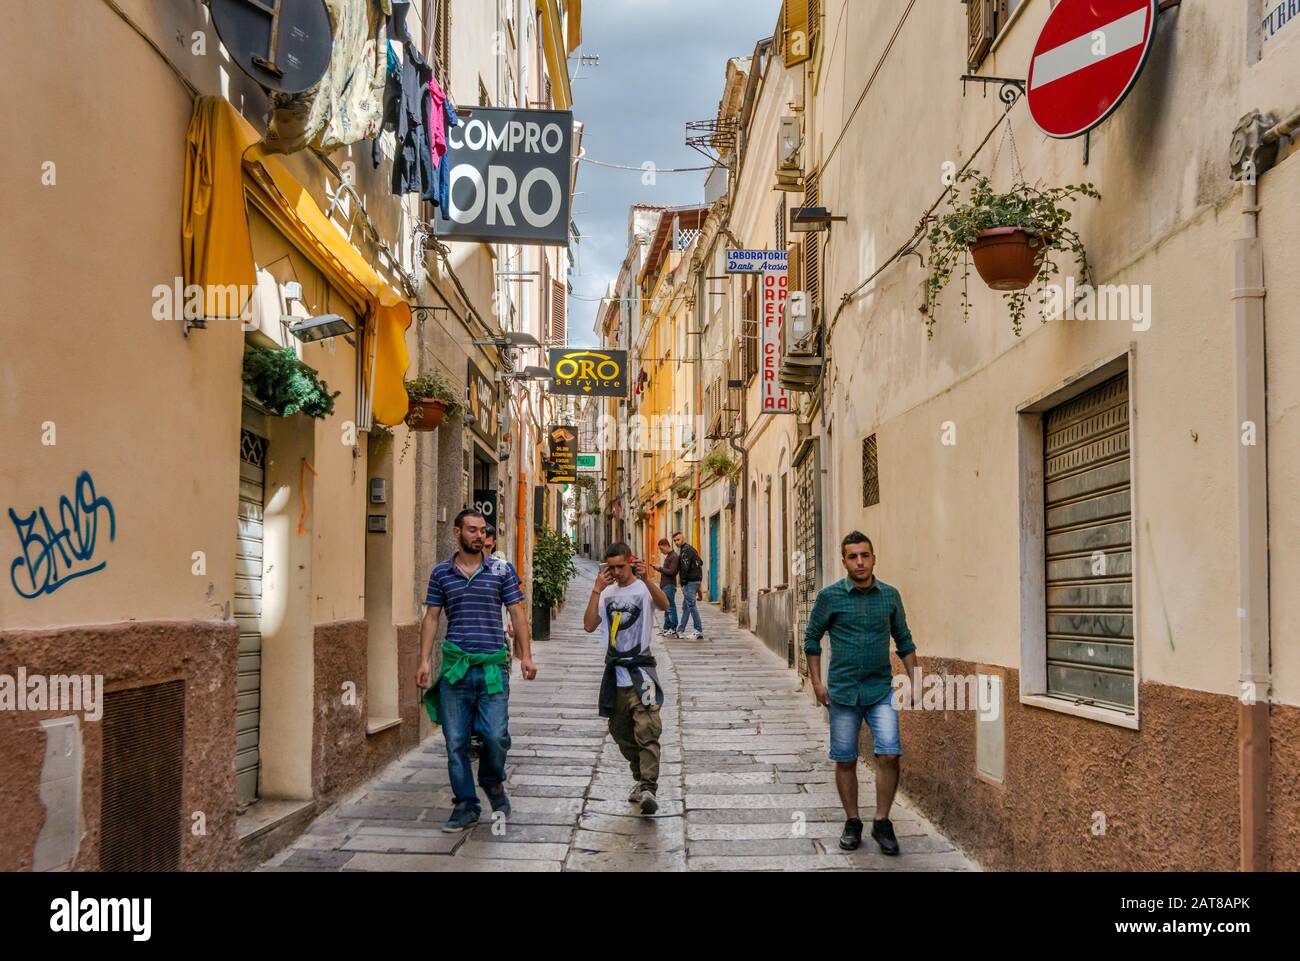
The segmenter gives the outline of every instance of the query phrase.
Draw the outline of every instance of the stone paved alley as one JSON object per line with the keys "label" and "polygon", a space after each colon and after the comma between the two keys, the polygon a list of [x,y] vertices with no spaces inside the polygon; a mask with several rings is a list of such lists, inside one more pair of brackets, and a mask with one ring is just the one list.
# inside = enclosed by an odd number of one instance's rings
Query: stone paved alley
{"label": "stone paved alley", "polygon": [[[626,800],[631,784],[628,768],[595,711],[602,668],[599,646],[581,627],[581,613],[595,575],[596,565],[579,559],[580,573],[569,588],[570,601],[552,626],[552,639],[534,644],[539,679],[527,684],[515,673],[511,680],[509,782],[514,814],[496,833],[488,820],[463,835],[443,834],[438,826],[449,815],[451,799],[443,739],[438,732],[319,819],[295,843],[263,866],[291,870],[405,871],[973,870],[977,867],[904,802],[896,802],[893,819],[904,854],[886,859],[868,837],[859,851],[846,855],[836,844],[844,821],[826,755],[825,716],[798,687],[797,677],[731,616],[705,605],[706,640],[655,638],[660,677],[666,688],[659,814],[642,818]],[[874,796],[871,769],[861,765],[861,806],[869,818]]]}

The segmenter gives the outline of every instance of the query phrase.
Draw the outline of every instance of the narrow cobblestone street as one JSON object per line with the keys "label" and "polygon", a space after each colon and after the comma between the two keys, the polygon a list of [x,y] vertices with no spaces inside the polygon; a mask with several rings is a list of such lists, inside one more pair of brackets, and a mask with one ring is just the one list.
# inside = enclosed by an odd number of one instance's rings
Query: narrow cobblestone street
{"label": "narrow cobblestone street", "polygon": [[[263,866],[296,870],[398,871],[973,870],[976,866],[903,801],[896,802],[893,818],[903,855],[886,859],[868,837],[859,851],[846,854],[836,844],[844,821],[826,754],[825,718],[798,688],[797,677],[731,616],[705,605],[705,640],[655,638],[659,673],[666,688],[659,814],[641,817],[626,800],[631,783],[628,767],[595,711],[602,667],[598,646],[581,627],[582,606],[595,576],[595,564],[579,560],[580,574],[569,587],[570,600],[553,625],[551,639],[533,646],[540,677],[533,683],[511,678],[509,782],[513,813],[503,825],[486,820],[464,835],[443,834],[439,825],[449,815],[451,797],[442,734],[437,733],[318,820],[295,843]],[[868,819],[874,799],[871,767],[861,765],[860,802]]]}

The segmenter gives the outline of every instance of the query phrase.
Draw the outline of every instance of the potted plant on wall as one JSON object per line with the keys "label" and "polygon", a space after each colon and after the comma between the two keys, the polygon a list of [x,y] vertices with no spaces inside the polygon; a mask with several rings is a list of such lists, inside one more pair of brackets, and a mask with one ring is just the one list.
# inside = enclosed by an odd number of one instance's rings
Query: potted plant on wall
{"label": "potted plant on wall", "polygon": [[[967,285],[971,260],[988,287],[1002,292],[1010,311],[1014,333],[1020,337],[1029,299],[1028,287],[1036,281],[1042,284],[1060,271],[1052,256],[1057,251],[1073,254],[1083,285],[1089,282],[1090,273],[1085,249],[1078,233],[1068,226],[1073,214],[1063,204],[1087,197],[1100,200],[1100,195],[1091,182],[1047,189],[1020,182],[1004,193],[995,192],[988,177],[973,169],[962,174],[948,196],[949,211],[938,217],[929,230],[925,313],[928,332],[931,337],[941,294],[961,262],[963,317],[969,320],[970,304]],[[965,200],[961,199],[963,187],[967,187]]]}
{"label": "potted plant on wall", "polygon": [[435,431],[449,412],[454,416],[460,409],[460,401],[441,370],[435,369],[412,380],[404,381],[410,405],[406,421],[407,426],[414,431]]}
{"label": "potted plant on wall", "polygon": [[681,481],[674,485],[673,490],[676,495],[680,498],[687,498],[693,493],[694,489],[692,484],[688,481]]}
{"label": "potted plant on wall", "polygon": [[268,411],[277,416],[287,417],[297,413],[322,419],[333,413],[335,400],[342,391],[329,392],[329,388],[314,369],[299,360],[294,348],[270,349],[252,346],[244,355],[242,377],[257,399]]}
{"label": "potted plant on wall", "polygon": [[701,466],[706,473],[711,473],[720,478],[725,478],[734,475],[739,465],[727,453],[722,447],[715,447],[703,460]]}
{"label": "potted plant on wall", "polygon": [[436,368],[412,380],[405,380],[404,385],[408,395],[409,407],[405,422],[408,430],[400,457],[401,462],[405,461],[411,442],[411,433],[416,431],[429,432],[437,429],[449,413],[454,417],[460,410],[462,405],[455,390],[451,387],[442,371]]}

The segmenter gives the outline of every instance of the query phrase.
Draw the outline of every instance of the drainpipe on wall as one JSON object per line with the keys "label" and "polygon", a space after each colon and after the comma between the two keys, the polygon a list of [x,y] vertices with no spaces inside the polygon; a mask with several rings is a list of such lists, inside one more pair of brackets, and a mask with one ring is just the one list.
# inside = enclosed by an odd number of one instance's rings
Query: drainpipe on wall
{"label": "drainpipe on wall", "polygon": [[1300,126],[1300,112],[1282,124],[1255,111],[1242,118],[1234,131],[1230,152],[1234,178],[1242,182],[1242,236],[1235,242],[1234,309],[1234,356],[1236,425],[1240,431],[1237,465],[1238,613],[1241,664],[1238,732],[1240,815],[1240,866],[1243,871],[1269,870],[1268,815],[1268,775],[1270,730],[1271,670],[1267,440],[1267,406],[1264,267],[1258,227],[1260,214],[1258,178],[1276,162],[1279,142]]}

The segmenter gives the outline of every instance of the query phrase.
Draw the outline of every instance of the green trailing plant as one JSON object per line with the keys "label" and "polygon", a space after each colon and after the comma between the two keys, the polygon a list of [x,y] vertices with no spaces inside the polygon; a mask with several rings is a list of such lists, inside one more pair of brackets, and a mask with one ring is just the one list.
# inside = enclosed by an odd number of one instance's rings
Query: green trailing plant
{"label": "green trailing plant", "polygon": [[684,498],[689,496],[693,493],[694,489],[693,485],[687,481],[682,481],[673,486],[673,491],[679,497]]}
{"label": "green trailing plant", "polygon": [[460,398],[442,370],[436,368],[414,379],[403,381],[409,400],[436,400],[447,404],[447,416],[454,416],[462,410],[463,405]]}
{"label": "green trailing plant", "polygon": [[260,403],[275,415],[286,417],[299,413],[322,419],[333,413],[335,400],[342,391],[329,392],[329,388],[314,369],[299,360],[293,348],[273,349],[252,347],[245,353],[243,361],[243,380],[250,388]]}
{"label": "green trailing plant", "polygon": [[410,447],[412,434],[412,423],[418,419],[414,402],[418,400],[438,400],[448,405],[444,417],[454,417],[461,413],[463,406],[460,398],[442,370],[436,368],[414,379],[405,380],[404,384],[412,409],[408,411],[406,422],[408,429],[399,461],[404,463]]}
{"label": "green trailing plant", "polygon": [[546,608],[556,607],[564,601],[568,583],[578,572],[572,559],[576,548],[571,540],[548,527],[543,527],[536,535],[533,558],[533,582],[534,604]]}
{"label": "green trailing plant", "polygon": [[[947,196],[948,209],[929,226],[925,313],[928,336],[932,337],[941,294],[961,264],[963,284],[962,292],[963,318],[969,321],[970,307],[968,284],[971,264],[969,248],[985,230],[1016,226],[1038,240],[1035,261],[1039,271],[1034,281],[1041,285],[1060,272],[1053,256],[1054,251],[1073,254],[1083,284],[1090,283],[1090,270],[1085,249],[1079,234],[1068,226],[1074,214],[1063,205],[1084,198],[1101,199],[1093,183],[1047,188],[1020,182],[1004,193],[995,192],[989,178],[973,168],[963,173]],[[1003,293],[1011,315],[1014,333],[1020,337],[1031,294],[1025,289]]]}
{"label": "green trailing plant", "polygon": [[734,475],[739,468],[739,464],[729,456],[727,452],[721,447],[715,447],[702,461],[701,467],[704,472],[730,477]]}

